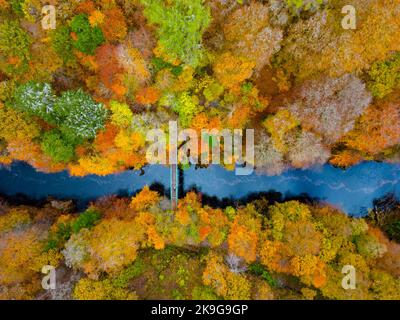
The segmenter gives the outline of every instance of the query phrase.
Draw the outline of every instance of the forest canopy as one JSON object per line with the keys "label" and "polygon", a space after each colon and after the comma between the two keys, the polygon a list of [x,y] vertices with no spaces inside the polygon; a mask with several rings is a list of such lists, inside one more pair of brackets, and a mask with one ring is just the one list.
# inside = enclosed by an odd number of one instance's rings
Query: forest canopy
{"label": "forest canopy", "polygon": [[[398,162],[400,134],[398,93],[400,78],[398,33],[400,29],[399,6],[391,0],[359,1],[353,4],[355,17],[341,11],[348,3],[342,0],[248,0],[244,1],[200,0],[153,0],[117,1],[111,0],[59,1],[55,4],[55,29],[43,27],[42,0],[3,1],[0,5],[0,118],[8,118],[0,132],[0,162],[6,165],[16,160],[26,161],[41,171],[53,172],[67,169],[71,175],[84,176],[90,174],[106,175],[130,168],[138,169],[146,165],[146,133],[153,128],[168,131],[168,120],[178,121],[180,127],[193,129],[199,132],[203,129],[255,129],[255,167],[260,174],[278,174],[291,167],[302,168],[328,163],[345,168],[365,160]],[[353,19],[356,28],[344,28],[343,19]],[[14,134],[16,120],[22,131]]]}

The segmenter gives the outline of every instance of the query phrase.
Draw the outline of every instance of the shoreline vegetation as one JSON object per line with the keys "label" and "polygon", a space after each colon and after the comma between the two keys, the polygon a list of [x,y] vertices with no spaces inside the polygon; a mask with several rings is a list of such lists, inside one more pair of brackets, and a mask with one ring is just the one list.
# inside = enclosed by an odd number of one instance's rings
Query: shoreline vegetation
{"label": "shoreline vegetation", "polygon": [[[202,129],[255,130],[254,163],[258,173],[278,176],[290,168],[303,169],[328,163],[336,167],[349,168],[364,161],[400,162],[400,9],[398,1],[386,0],[273,0],[55,0],[0,0],[0,166],[22,160],[43,173],[67,171],[73,176],[106,175],[130,169],[139,170],[146,166],[147,133],[156,128],[168,133],[168,122],[177,121],[179,128],[195,130],[199,137]],[[55,199],[38,207],[0,201],[0,299],[383,299],[400,299],[399,201],[389,195],[379,201],[366,219],[350,217],[327,204],[295,201],[272,202],[261,198],[237,205],[208,206],[199,193],[189,192],[180,200],[177,211],[169,211],[169,201],[147,186],[132,198],[110,196],[96,200],[83,211]],[[42,268],[48,264],[57,270],[57,290],[42,291]],[[345,290],[342,285],[343,266],[356,268],[357,289]],[[55,29],[42,27],[43,15],[54,22]],[[344,28],[343,18],[355,28]],[[226,169],[233,170],[233,164],[223,164]],[[44,5],[52,10],[41,13]],[[343,14],[344,6],[352,10]]]}
{"label": "shoreline vegetation", "polygon": [[[71,201],[52,200],[39,207],[27,205],[12,205],[3,199],[0,203],[0,241],[2,253],[0,257],[0,299],[7,299],[396,299],[400,299],[399,263],[400,241],[400,204],[392,195],[376,201],[374,209],[367,218],[353,218],[328,205],[295,201],[273,202],[260,198],[238,206],[215,208],[202,204],[201,195],[191,192],[185,195],[175,212],[169,210],[170,201],[146,187],[133,198],[110,196],[93,201],[83,212],[77,213]],[[41,288],[41,269],[45,264],[56,267],[57,283],[56,289],[46,291]],[[343,265],[353,265],[357,272],[357,290],[346,290],[342,288],[341,280],[344,276],[341,272]]]}

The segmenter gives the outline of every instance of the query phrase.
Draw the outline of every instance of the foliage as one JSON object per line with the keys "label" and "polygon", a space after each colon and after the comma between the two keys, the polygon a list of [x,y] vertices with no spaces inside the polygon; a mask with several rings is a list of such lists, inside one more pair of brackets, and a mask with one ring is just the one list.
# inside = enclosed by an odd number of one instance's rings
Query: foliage
{"label": "foliage", "polygon": [[136,259],[133,264],[124,269],[114,280],[113,278],[113,285],[118,288],[126,288],[129,284],[130,281],[135,278],[142,274],[143,270],[144,270],[143,261],[139,259]]}
{"label": "foliage", "polygon": [[40,132],[40,128],[37,123],[24,113],[14,109],[1,106],[0,109],[0,120],[2,125],[0,127],[0,137],[4,139],[9,142],[16,141],[29,141],[39,136]]}
{"label": "foliage", "polygon": [[104,17],[104,21],[101,25],[101,29],[103,33],[106,40],[111,41],[120,40],[124,39],[127,33],[127,26],[123,12],[118,8],[112,8],[105,11]]}
{"label": "foliage", "polygon": [[253,217],[248,214],[243,212],[239,212],[235,217],[230,229],[230,233],[228,236],[228,242],[229,250],[234,254],[238,256],[243,258],[247,263],[253,262],[256,258],[256,251],[258,238],[258,234],[260,230],[259,221]]}
{"label": "foliage", "polygon": [[400,220],[398,220],[387,225],[385,229],[385,230],[391,239],[393,239],[398,242],[400,242]]}
{"label": "foliage", "polygon": [[183,127],[188,127],[191,121],[195,115],[196,114],[201,111],[199,106],[198,105],[198,99],[196,96],[192,96],[187,92],[183,92],[183,93],[179,95],[172,105],[172,109],[179,115],[180,122]]}
{"label": "foliage", "polygon": [[154,104],[154,103],[158,101],[160,97],[160,93],[158,89],[151,87],[147,88],[140,89],[136,96],[136,101],[141,104],[144,105]]}
{"label": "foliage", "polygon": [[24,12],[23,11],[23,5],[25,0],[9,0],[9,2],[13,11],[17,14],[21,16],[22,16]]}
{"label": "foliage", "polygon": [[133,114],[131,110],[127,104],[120,103],[116,101],[112,100],[114,101],[111,101],[109,106],[112,114],[111,115],[111,119],[112,123],[119,127],[124,128],[129,127],[131,124],[133,120]]}
{"label": "foliage", "polygon": [[179,65],[177,66],[165,61],[162,59],[158,57],[153,57],[151,61],[154,68],[154,71],[157,72],[164,69],[169,69],[173,75],[178,76],[182,73],[183,69],[183,67]]}
{"label": "foliage", "polygon": [[278,151],[284,152],[287,150],[284,141],[285,137],[289,131],[295,128],[300,124],[298,122],[287,109],[280,110],[273,116],[268,117],[263,123],[263,124],[267,131],[271,136],[275,149],[280,150]]}
{"label": "foliage", "polygon": [[108,113],[101,103],[97,103],[89,96],[80,89],[76,91],[64,91],[56,101],[53,108],[60,119],[60,130],[66,137],[79,140],[84,139],[91,139],[95,137],[98,130],[102,129]]}
{"label": "foliage", "polygon": [[70,24],[71,31],[73,32],[73,40],[72,45],[78,50],[84,53],[89,55],[93,55],[95,50],[98,46],[104,42],[104,38],[102,30],[98,26],[93,27],[91,26],[87,15],[83,14],[79,14],[73,18]]}
{"label": "foliage", "polygon": [[74,298],[78,300],[137,300],[137,295],[126,290],[121,288],[114,287],[111,281],[107,279],[100,281],[96,281],[86,278],[82,278],[77,284],[74,289],[73,294]]}
{"label": "foliage", "polygon": [[259,263],[252,263],[249,267],[249,271],[260,277],[264,280],[272,287],[276,287],[277,286],[277,282],[265,268],[264,266],[263,266]]}
{"label": "foliage", "polygon": [[0,26],[0,51],[6,57],[11,58],[15,57],[21,61],[16,63],[17,65],[22,62],[29,59],[30,54],[29,53],[30,46],[32,41],[27,32],[23,30],[20,26],[17,21],[4,21]]}
{"label": "foliage", "polygon": [[46,83],[39,83],[31,81],[20,86],[15,90],[14,95],[14,107],[29,114],[37,116],[42,118],[51,123],[54,123],[58,120],[54,114],[54,108],[55,96],[52,89],[50,84]]}
{"label": "foliage", "polygon": [[81,229],[85,228],[89,229],[93,227],[100,218],[101,217],[101,213],[96,210],[97,209],[89,208],[84,212],[79,215],[77,219],[72,222],[71,227],[73,233],[78,233]]}
{"label": "foliage", "polygon": [[15,208],[16,209],[11,209],[7,214],[0,216],[0,233],[5,232],[7,232],[19,227],[23,227],[23,226],[31,223],[31,219],[29,214],[27,210]]}
{"label": "foliage", "polygon": [[397,108],[398,104],[398,97],[394,95],[393,99],[390,98],[385,101],[379,102],[367,108],[365,112],[358,120],[355,127],[344,139],[347,146],[352,149],[358,150],[367,155],[375,155],[381,152],[385,149],[394,146],[400,142],[400,124],[399,126],[400,115]]}
{"label": "foliage", "polygon": [[192,296],[193,300],[218,300],[218,296],[215,294],[211,288],[204,286],[197,286],[199,287],[195,287],[192,292]]}
{"label": "foliage", "polygon": [[213,68],[215,75],[218,80],[223,86],[227,88],[232,89],[239,85],[243,81],[251,77],[255,63],[251,61],[247,58],[235,55],[230,52],[227,52],[217,57],[214,63]]}
{"label": "foliage", "polygon": [[64,25],[62,25],[57,28],[52,34],[52,44],[54,49],[58,56],[62,58],[65,64],[66,63],[76,60],[73,54],[73,45],[72,40],[70,36],[70,32],[71,32],[68,26]]}
{"label": "foliage", "polygon": [[[46,264],[58,266],[63,255],[66,267],[84,271],[89,278],[82,278],[76,285],[72,295],[76,299],[120,299],[137,298],[136,291],[140,298],[209,299],[287,299],[296,297],[300,299],[313,299],[321,297],[327,299],[396,299],[399,284],[397,278],[400,273],[398,261],[399,245],[389,241],[380,229],[371,226],[363,219],[349,217],[338,210],[322,204],[308,204],[292,201],[270,205],[258,200],[237,208],[227,207],[225,211],[233,211],[230,222],[222,210],[211,208],[202,204],[198,195],[189,192],[180,202],[176,213],[165,209],[157,194],[147,188],[133,198],[134,209],[128,209],[129,199],[108,198],[95,201],[92,206],[78,216],[71,214],[59,215],[50,228],[48,223],[44,223],[52,209],[48,206],[42,208],[24,207],[11,207],[1,219],[0,246],[0,282],[2,286],[1,297],[26,297],[32,299],[40,287],[31,286],[32,279],[40,281],[40,268]],[[357,268],[357,290],[342,290],[341,285],[341,267],[347,263]],[[164,245],[158,246],[157,241],[162,241]]]}
{"label": "foliage", "polygon": [[300,13],[302,10],[309,11],[307,10],[314,11],[317,9],[323,4],[327,2],[327,0],[285,0],[286,5],[290,8],[296,13]]}
{"label": "foliage", "polygon": [[109,220],[103,220],[92,229],[88,242],[89,248],[88,248],[90,257],[88,261],[84,266],[85,270],[93,277],[97,278],[100,272],[104,272],[114,274],[120,272],[123,268],[131,263],[135,260],[139,246],[138,240],[141,238],[141,233],[137,224],[129,221],[122,221],[115,219],[111,219]]}
{"label": "foliage", "polygon": [[136,196],[132,198],[130,205],[131,208],[136,211],[141,211],[147,209],[156,204],[159,200],[159,196],[157,192],[155,191],[151,191],[149,187],[145,186]]}
{"label": "foliage", "polygon": [[83,229],[90,229],[97,223],[100,218],[101,214],[94,209],[90,208],[84,212],[80,214],[76,219],[71,219],[66,216],[61,216],[49,234],[46,246],[46,250],[60,248],[66,241],[70,239],[73,234],[77,234]]}
{"label": "foliage", "polygon": [[[399,32],[400,24],[395,18],[396,4],[389,0],[380,0],[376,1],[360,0],[354,6],[357,13],[357,28],[353,30],[346,30],[341,27],[341,22],[343,18],[341,11],[346,3],[342,1],[331,1],[329,7],[315,13],[308,19],[299,19],[289,27],[288,34],[282,44],[283,48],[279,53],[276,62],[288,72],[293,75],[300,81],[324,73],[336,77],[349,73],[357,72],[367,69],[376,61],[386,59],[389,54],[395,51],[399,51],[399,46],[395,36]],[[383,31],[385,36],[381,37]]]}
{"label": "foliage", "polygon": [[375,97],[382,98],[393,91],[397,87],[400,82],[400,53],[397,53],[387,60],[383,61],[379,61],[374,63],[368,73],[370,78],[368,85],[371,92]]}
{"label": "foliage", "polygon": [[293,103],[289,104],[288,108],[292,115],[301,122],[304,129],[310,130],[322,136],[325,142],[332,143],[336,142],[345,134],[351,130],[354,126],[356,119],[370,103],[372,99],[371,95],[367,92],[365,84],[359,79],[353,75],[347,74],[338,78],[325,78],[318,80],[312,80],[304,82],[298,90],[297,96]]}
{"label": "foliage", "polygon": [[226,22],[223,26],[225,41],[225,48],[238,56],[245,57],[256,63],[255,70],[259,71],[267,64],[269,64],[272,55],[280,50],[280,42],[283,38],[283,34],[281,30],[277,28],[273,28],[270,24],[269,17],[269,7],[258,2],[250,2],[250,5],[242,6],[227,17]]}

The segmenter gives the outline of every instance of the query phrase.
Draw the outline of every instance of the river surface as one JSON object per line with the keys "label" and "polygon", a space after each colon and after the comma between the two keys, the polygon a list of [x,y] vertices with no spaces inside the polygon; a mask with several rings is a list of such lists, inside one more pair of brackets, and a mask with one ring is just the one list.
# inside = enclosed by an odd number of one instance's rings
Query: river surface
{"label": "river surface", "polygon": [[[248,176],[236,176],[234,171],[228,171],[218,166],[211,166],[206,169],[199,169],[191,168],[183,171],[183,187],[185,191],[195,188],[199,191],[208,196],[220,199],[240,200],[251,194],[263,192],[280,192],[283,198],[289,198],[304,195],[330,203],[340,208],[347,213],[353,215],[365,214],[366,210],[373,207],[373,200],[381,197],[388,193],[393,193],[400,198],[400,164],[395,164],[372,162],[364,162],[347,170],[343,170],[327,165],[318,168],[303,170],[290,170],[278,176],[270,176],[253,174]],[[51,174],[38,172],[26,163],[16,162],[10,166],[0,168],[0,193],[9,196],[22,195],[35,200],[43,199],[49,196],[62,199],[74,199],[82,203],[110,194],[132,195],[146,185],[156,185],[166,188],[166,195],[170,185],[169,178],[170,172],[169,168],[155,165],[144,168],[145,174],[140,176],[140,171],[128,171],[118,174],[103,176],[72,177],[66,172]]]}

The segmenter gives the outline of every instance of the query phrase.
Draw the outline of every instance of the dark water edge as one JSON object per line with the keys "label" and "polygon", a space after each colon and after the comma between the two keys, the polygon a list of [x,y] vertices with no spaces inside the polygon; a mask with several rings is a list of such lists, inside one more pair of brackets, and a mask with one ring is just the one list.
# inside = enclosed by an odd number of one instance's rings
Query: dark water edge
{"label": "dark water edge", "polygon": [[[318,201],[330,203],[351,215],[365,215],[373,206],[374,201],[390,193],[400,198],[400,164],[396,164],[373,162],[365,162],[351,168],[344,170],[327,165],[320,167],[304,170],[289,170],[278,176],[270,176],[253,174],[248,176],[236,176],[233,171],[228,171],[219,166],[211,166],[206,169],[196,169],[192,167],[182,173],[180,177],[181,185],[180,196],[191,189],[203,193],[203,202],[215,206],[223,206],[246,202],[263,196],[272,201],[285,201],[291,199],[298,199],[308,202]],[[141,171],[127,171],[117,174],[102,176],[71,177],[67,172],[49,174],[38,172],[26,163],[16,162],[10,166],[0,168],[0,193],[13,201],[28,203],[39,203],[44,201],[49,197],[62,200],[66,199],[75,201],[79,208],[83,208],[91,201],[107,195],[132,196],[146,185],[169,197],[169,168],[157,165],[144,168],[145,174],[141,175]]]}

